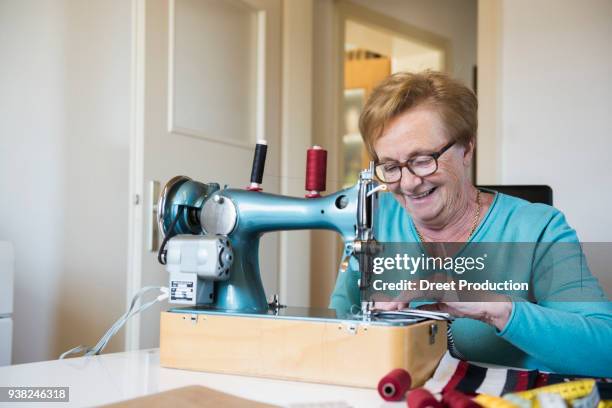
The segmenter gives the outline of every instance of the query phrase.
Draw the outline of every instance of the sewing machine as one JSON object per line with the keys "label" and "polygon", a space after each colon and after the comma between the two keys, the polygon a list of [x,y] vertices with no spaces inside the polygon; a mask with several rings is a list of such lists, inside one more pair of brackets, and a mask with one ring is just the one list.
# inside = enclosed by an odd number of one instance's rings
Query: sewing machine
{"label": "sewing machine", "polygon": [[[446,348],[446,322],[421,319],[390,320],[374,317],[366,294],[369,286],[372,259],[381,248],[374,235],[378,194],[372,166],[361,172],[357,183],[352,187],[321,197],[318,191],[310,191],[306,198],[288,197],[260,191],[262,165],[255,160],[250,189],[221,188],[217,183],[201,183],[182,176],[175,177],[166,184],[159,199],[158,222],[164,236],[159,255],[169,274],[170,303],[184,306],[161,313],[160,360],[162,366],[168,367],[370,387],[375,387],[379,378],[394,368],[405,368],[412,374],[414,386],[421,384],[430,376]],[[298,229],[324,229],[336,231],[344,241],[343,258],[338,273],[344,273],[351,255],[357,258],[360,270],[361,310],[349,313],[328,309],[294,308],[281,305],[277,296],[269,303],[260,276],[258,253],[260,236],[267,232]]]}

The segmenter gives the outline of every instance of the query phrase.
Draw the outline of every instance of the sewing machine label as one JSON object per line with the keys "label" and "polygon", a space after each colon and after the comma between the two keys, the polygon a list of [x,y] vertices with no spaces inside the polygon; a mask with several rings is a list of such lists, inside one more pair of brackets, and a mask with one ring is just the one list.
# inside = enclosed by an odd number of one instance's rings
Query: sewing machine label
{"label": "sewing machine label", "polygon": [[183,281],[173,280],[170,282],[171,298],[171,302],[179,302],[192,303],[194,300],[194,281]]}

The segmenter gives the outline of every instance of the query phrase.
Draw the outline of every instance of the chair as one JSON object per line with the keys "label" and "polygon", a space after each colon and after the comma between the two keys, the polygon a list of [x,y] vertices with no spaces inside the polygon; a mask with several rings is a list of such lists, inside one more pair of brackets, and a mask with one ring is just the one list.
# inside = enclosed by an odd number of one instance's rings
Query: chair
{"label": "chair", "polygon": [[479,188],[485,188],[509,195],[524,199],[533,203],[541,203],[549,205],[553,205],[553,193],[551,187],[547,185],[480,185]]}

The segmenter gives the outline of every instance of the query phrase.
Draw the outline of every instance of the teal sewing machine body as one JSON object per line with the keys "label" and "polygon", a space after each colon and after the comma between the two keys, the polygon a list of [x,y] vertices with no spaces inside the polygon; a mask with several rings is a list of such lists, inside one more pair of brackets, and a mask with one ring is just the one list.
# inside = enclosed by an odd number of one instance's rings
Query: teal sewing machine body
{"label": "teal sewing machine body", "polygon": [[[344,241],[344,258],[346,263],[354,251],[359,232],[359,210],[365,215],[361,223],[367,222],[371,224],[377,193],[366,196],[376,185],[372,180],[363,178],[352,187],[318,198],[300,198],[260,192],[220,187],[217,183],[204,184],[179,175],[169,181],[163,190],[159,203],[159,226],[169,244],[166,256],[167,268],[170,273],[170,288],[176,296],[170,298],[171,303],[205,307],[207,309],[253,313],[267,313],[270,307],[261,280],[259,266],[259,240],[264,233],[283,230],[320,229],[336,231]],[[216,258],[218,265],[206,274],[201,272],[202,258]],[[362,238],[371,238],[371,232],[361,232]],[[200,246],[191,250],[185,249],[187,244]],[[363,198],[364,205],[358,203],[360,193]],[[173,241],[182,242],[183,246],[173,245]],[[221,270],[225,272],[219,276],[212,274]],[[211,242],[217,241],[217,245],[207,245]],[[207,255],[197,257],[207,250]],[[194,239],[201,243],[195,244]]]}

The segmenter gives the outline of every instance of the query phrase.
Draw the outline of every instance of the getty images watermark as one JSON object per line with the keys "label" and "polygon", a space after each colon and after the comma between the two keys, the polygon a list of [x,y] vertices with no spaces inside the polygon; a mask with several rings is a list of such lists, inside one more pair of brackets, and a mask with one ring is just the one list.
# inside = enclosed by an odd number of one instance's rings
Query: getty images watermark
{"label": "getty images watermark", "polygon": [[598,284],[598,279],[607,279],[612,265],[612,243],[418,243],[388,243],[382,243],[383,250],[373,258],[371,268],[373,273],[367,294],[371,300],[408,299],[417,300],[493,301],[504,298],[490,296],[495,293],[511,296],[517,300],[532,300],[545,299],[559,301],[607,301],[607,297]]}

